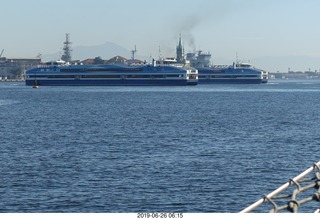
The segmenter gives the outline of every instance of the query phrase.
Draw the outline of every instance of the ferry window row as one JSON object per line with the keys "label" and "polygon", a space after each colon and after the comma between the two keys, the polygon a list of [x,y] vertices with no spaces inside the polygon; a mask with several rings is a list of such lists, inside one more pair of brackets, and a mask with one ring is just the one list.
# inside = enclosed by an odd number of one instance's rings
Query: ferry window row
{"label": "ferry window row", "polygon": [[254,75],[226,75],[222,76],[224,75],[207,76],[200,75],[198,76],[200,79],[204,79],[219,78],[256,78],[260,76]]}
{"label": "ferry window row", "polygon": [[144,70],[141,68],[81,68],[77,69],[71,68],[63,68],[65,69],[60,69],[60,72],[114,72],[112,71],[118,72],[122,72],[120,71],[126,72],[130,72],[135,71],[133,72],[142,71]]}
{"label": "ferry window row", "polygon": [[202,70],[199,72],[204,73],[223,73],[226,71],[222,70],[213,70],[207,69],[209,70]]}
{"label": "ferry window row", "polygon": [[[56,72],[60,71],[61,72],[70,72],[74,73],[89,72],[117,72],[115,73],[124,72],[142,72],[145,70],[142,68],[64,68],[60,69],[56,67],[52,67],[54,68],[41,68],[40,71],[43,72],[52,72],[52,71]],[[164,72],[169,70],[167,69],[159,66],[157,67],[149,67],[145,69],[148,72],[153,72],[155,71],[160,72]]]}
{"label": "ferry window row", "polygon": [[58,74],[60,75],[27,75],[28,78],[182,78],[183,76],[183,74],[166,74],[168,75],[162,74],[156,74],[148,75],[150,74],[134,75],[62,75]]}

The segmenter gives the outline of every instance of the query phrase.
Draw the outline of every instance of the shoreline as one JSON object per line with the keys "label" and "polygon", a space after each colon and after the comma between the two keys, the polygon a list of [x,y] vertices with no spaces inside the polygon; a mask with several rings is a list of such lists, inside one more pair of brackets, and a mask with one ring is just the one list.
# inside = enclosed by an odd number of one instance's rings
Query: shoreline
{"label": "shoreline", "polygon": [[25,82],[25,80],[21,79],[8,79],[4,80],[0,80],[0,82]]}

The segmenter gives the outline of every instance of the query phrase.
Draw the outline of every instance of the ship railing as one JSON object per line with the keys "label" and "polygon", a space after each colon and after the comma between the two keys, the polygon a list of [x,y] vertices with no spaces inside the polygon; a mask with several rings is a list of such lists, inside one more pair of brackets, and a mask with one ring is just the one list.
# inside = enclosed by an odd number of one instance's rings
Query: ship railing
{"label": "ship railing", "polygon": [[[320,202],[320,161],[314,164],[306,170],[284,184],[277,189],[262,198],[246,208],[239,213],[247,213],[251,212],[265,203],[268,203],[272,205],[272,209],[268,213],[277,213],[283,211],[288,211],[293,213],[297,213],[299,209],[303,207],[307,207],[307,203],[310,203],[312,201]],[[320,213],[319,206],[315,206],[313,212],[316,213]]]}

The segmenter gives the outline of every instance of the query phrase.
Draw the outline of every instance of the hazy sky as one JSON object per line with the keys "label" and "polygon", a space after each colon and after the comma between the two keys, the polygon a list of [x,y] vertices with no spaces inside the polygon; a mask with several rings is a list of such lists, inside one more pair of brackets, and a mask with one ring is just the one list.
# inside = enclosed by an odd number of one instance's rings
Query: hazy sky
{"label": "hazy sky", "polygon": [[0,50],[5,49],[4,56],[9,57],[35,57],[38,53],[47,54],[54,53],[62,49],[65,33],[69,33],[74,46],[98,45],[107,42],[113,42],[131,50],[136,45],[140,55],[157,57],[160,45],[163,55],[171,56],[175,55],[175,48],[180,32],[182,35],[186,52],[199,49],[211,52],[213,58],[235,59],[237,53],[239,57],[248,60],[260,57],[271,56],[301,55],[305,56],[320,57],[320,0],[156,0],[41,0],[0,0],[1,9],[0,14],[1,23],[0,42]]}

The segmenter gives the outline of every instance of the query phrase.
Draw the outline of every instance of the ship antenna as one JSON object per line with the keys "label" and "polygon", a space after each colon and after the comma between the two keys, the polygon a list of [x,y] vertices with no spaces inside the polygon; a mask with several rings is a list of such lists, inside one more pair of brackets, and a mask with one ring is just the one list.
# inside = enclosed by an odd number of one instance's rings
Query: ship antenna
{"label": "ship antenna", "polygon": [[163,59],[162,58],[161,49],[160,44],[159,46],[159,60]]}
{"label": "ship antenna", "polygon": [[135,58],[135,54],[137,53],[136,44],[134,47],[134,50],[131,50],[131,52],[132,56],[131,57],[133,61]]}
{"label": "ship antenna", "polygon": [[239,63],[238,54],[236,51],[236,63]]}

